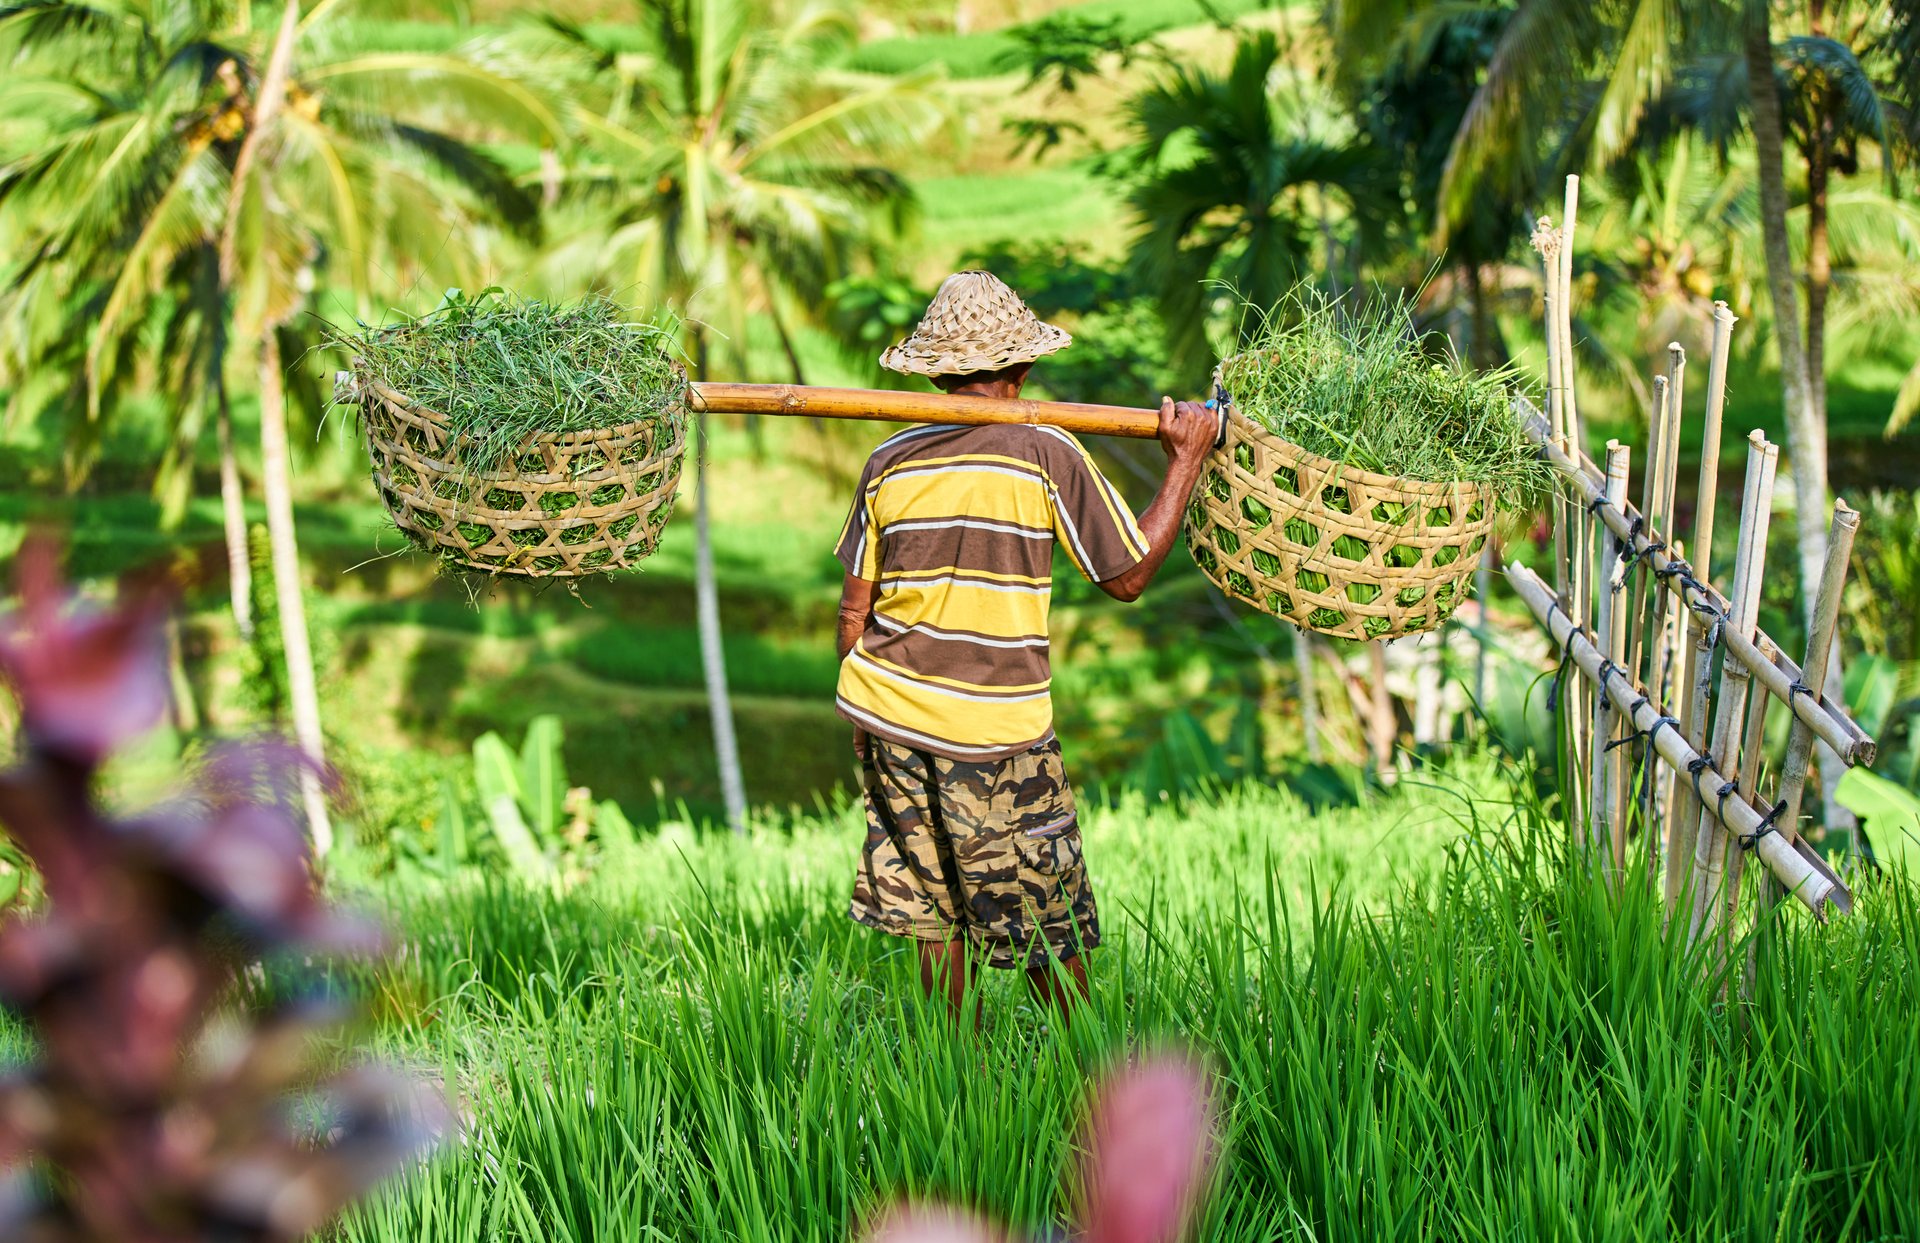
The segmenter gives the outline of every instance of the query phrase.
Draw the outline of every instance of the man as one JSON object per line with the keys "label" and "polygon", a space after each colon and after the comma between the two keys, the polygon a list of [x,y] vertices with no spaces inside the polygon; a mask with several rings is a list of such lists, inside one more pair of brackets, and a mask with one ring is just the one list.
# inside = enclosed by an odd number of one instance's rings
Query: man
{"label": "man", "polygon": [[[855,726],[855,748],[862,761],[869,828],[849,914],[860,923],[919,942],[921,986],[961,1007],[970,956],[1026,971],[1035,990],[1062,1010],[1087,991],[1083,952],[1101,939],[1073,802],[1052,728],[1048,632],[1052,555],[1056,540],[1079,570],[1117,600],[1135,601],[1164,562],[1216,434],[1216,417],[1202,406],[1162,399],[1158,434],[1170,462],[1165,482],[1137,522],[1073,435],[1037,426],[926,426],[902,432],[882,444],[867,463],[837,553],[846,571],[839,620],[838,711]],[[953,396],[1016,398],[1034,360],[1070,345],[1069,334],[1038,319],[1010,288],[986,272],[961,272],[944,282],[914,334],[880,356],[889,370],[926,376]]]}

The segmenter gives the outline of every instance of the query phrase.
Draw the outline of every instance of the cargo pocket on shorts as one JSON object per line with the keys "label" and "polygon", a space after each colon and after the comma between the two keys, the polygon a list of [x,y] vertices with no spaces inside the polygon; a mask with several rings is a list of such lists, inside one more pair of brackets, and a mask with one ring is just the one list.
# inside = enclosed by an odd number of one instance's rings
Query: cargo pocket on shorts
{"label": "cargo pocket on shorts", "polygon": [[1039,906],[1042,919],[1048,918],[1050,905],[1058,905],[1060,884],[1080,865],[1082,854],[1081,837],[1076,818],[1069,816],[1057,825],[1019,833],[1014,844],[1020,861],[1021,877],[1031,897]]}

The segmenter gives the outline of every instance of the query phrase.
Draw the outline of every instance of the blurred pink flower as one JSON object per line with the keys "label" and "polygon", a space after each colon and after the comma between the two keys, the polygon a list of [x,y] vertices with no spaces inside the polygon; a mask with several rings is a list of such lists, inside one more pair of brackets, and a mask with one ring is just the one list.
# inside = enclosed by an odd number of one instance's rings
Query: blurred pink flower
{"label": "blurred pink flower", "polygon": [[0,617],[0,676],[13,686],[20,700],[23,721],[42,747],[84,763],[94,763],[159,723],[169,699],[165,648],[165,598],[156,588],[138,591],[111,612],[75,605],[60,582],[55,545],[43,536],[30,539],[17,556],[18,608]]}

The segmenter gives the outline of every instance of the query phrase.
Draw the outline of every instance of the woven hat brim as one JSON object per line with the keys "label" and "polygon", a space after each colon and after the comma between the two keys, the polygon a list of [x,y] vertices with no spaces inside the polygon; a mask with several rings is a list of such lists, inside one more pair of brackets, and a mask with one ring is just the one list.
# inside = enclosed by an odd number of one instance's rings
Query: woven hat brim
{"label": "woven hat brim", "polygon": [[1015,339],[989,343],[969,342],[964,345],[924,337],[918,332],[883,352],[879,359],[881,367],[899,373],[927,376],[954,375],[997,370],[1038,359],[1066,348],[1072,343],[1071,335],[1057,326],[1043,321],[1034,321],[1032,330]]}

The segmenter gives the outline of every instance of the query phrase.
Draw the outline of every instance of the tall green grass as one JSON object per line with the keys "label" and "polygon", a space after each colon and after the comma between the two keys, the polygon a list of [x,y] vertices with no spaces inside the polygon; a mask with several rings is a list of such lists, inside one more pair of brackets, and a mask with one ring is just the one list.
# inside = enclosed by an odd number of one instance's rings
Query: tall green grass
{"label": "tall green grass", "polygon": [[983,1031],[959,1034],[915,1000],[909,953],[843,919],[857,829],[851,818],[743,839],[654,839],[621,869],[560,900],[493,886],[387,895],[410,934],[398,965],[372,981],[386,1036],[456,1081],[473,1119],[465,1140],[342,1225],[340,1239],[842,1239],[877,1198],[897,1193],[949,1196],[1036,1228],[1063,1216],[1058,1177],[1088,1074],[1142,1043],[1181,1039],[1212,1057],[1225,1092],[1228,1152],[1202,1233],[1206,1239],[1883,1239],[1920,1237],[1920,1042],[1916,887],[1906,879],[1863,887],[1860,915],[1826,929],[1793,914],[1763,930],[1747,999],[1728,1008],[1698,979],[1705,964],[1664,941],[1656,901],[1636,891],[1623,902],[1555,865],[1559,831],[1531,798],[1505,797],[1491,764],[1474,760],[1365,807],[1313,816],[1284,793],[1223,794],[1184,813],[1136,804],[1089,816],[1088,845],[1109,943],[1095,957],[1091,1006],[1064,1032],[1004,976],[988,980]]}

